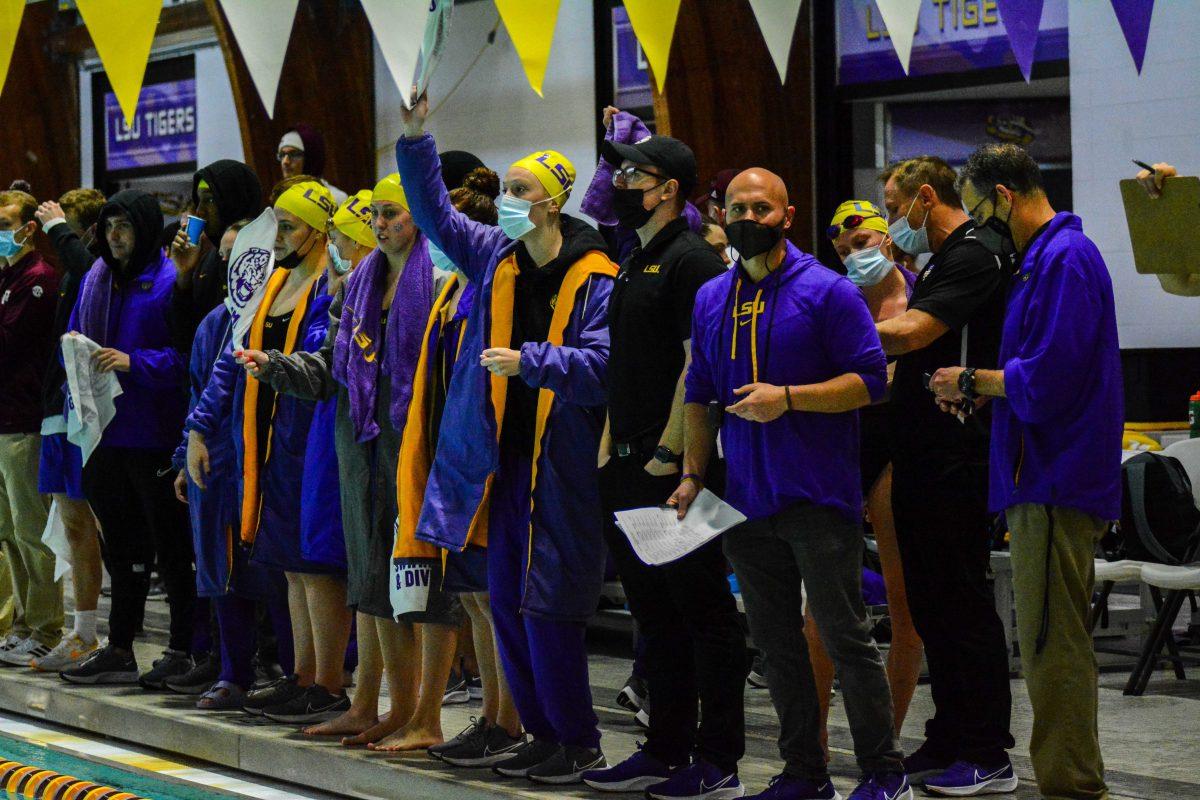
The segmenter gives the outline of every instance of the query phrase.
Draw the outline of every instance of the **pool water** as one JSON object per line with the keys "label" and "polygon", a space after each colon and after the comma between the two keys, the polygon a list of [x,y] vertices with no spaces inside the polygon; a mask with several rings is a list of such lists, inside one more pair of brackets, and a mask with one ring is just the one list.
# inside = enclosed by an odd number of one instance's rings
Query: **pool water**
{"label": "pool water", "polygon": [[[152,800],[210,800],[214,797],[225,795],[199,788],[189,787],[118,768],[107,766],[61,753],[40,745],[14,739],[0,734],[0,761],[15,761],[30,766],[34,766],[125,791]],[[8,794],[0,787],[0,798]]]}

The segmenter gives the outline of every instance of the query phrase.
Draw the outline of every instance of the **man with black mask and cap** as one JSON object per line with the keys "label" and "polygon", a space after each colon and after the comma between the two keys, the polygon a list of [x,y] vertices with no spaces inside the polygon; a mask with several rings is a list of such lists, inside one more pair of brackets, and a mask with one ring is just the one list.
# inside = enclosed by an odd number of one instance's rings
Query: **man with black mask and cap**
{"label": "man with black mask and cap", "polygon": [[[172,345],[168,321],[176,269],[158,245],[164,221],[156,199],[144,191],[128,190],[117,193],[102,209],[97,224],[101,255],[86,275],[67,330],[81,333],[102,346],[93,356],[93,369],[116,372],[123,393],[115,398],[115,414],[82,469],[83,491],[102,527],[104,562],[113,582],[108,644],[60,675],[70,683],[155,684],[189,669],[195,585],[192,572],[192,553],[185,508],[174,499],[171,457],[182,426],[187,405],[185,359]],[[149,672],[139,675],[132,645],[148,592],[151,568],[154,564],[166,587],[171,620],[168,649]]]}
{"label": "man with black mask and cap", "polygon": [[190,353],[195,332],[201,320],[226,297],[226,265],[219,257],[217,246],[229,225],[241,219],[251,219],[257,216],[263,209],[261,184],[252,169],[244,163],[223,158],[195,172],[193,179],[194,215],[205,221],[202,242],[193,244],[187,237],[186,224],[182,225],[171,245],[170,255],[177,268],[171,310],[171,323],[175,347],[182,353]]}
{"label": "man with black mask and cap", "polygon": [[646,746],[620,765],[584,774],[584,781],[596,789],[618,791],[640,790],[662,783],[694,757],[727,775],[733,773],[744,750],[743,680],[745,675],[744,642],[718,539],[668,565],[648,566],[641,561],[611,519],[614,511],[660,504],[677,485],[683,449],[683,378],[690,360],[691,318],[695,294],[702,284],[726,271],[721,257],[690,228],[681,211],[696,182],[696,160],[690,148],[674,138],[654,135],[632,144],[604,141],[601,156],[613,166],[613,210],[621,227],[636,231],[638,244],[622,263],[609,305],[608,421],[610,434],[602,443],[601,489],[606,519],[605,536],[645,646],[645,663],[653,705]]}

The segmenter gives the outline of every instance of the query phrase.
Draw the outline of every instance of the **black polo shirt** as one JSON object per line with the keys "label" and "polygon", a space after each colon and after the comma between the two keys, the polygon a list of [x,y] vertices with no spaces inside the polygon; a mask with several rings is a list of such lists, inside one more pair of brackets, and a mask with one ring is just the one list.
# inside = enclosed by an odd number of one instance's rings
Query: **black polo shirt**
{"label": "black polo shirt", "polygon": [[660,437],[669,417],[677,383],[685,361],[684,342],[691,338],[692,309],[699,286],[726,270],[723,260],[702,237],[692,232],[682,216],[665,225],[644,247],[635,248],[621,265],[609,303],[610,353],[607,372],[611,436],[615,443],[640,443],[643,438]]}
{"label": "black polo shirt", "polygon": [[949,330],[925,348],[902,355],[897,360],[889,409],[897,469],[910,465],[928,469],[965,464],[987,464],[990,429],[990,405],[986,404],[962,424],[955,415],[940,412],[922,377],[944,367],[961,365],[985,369],[996,369],[1008,286],[1012,271],[1012,257],[994,254],[972,235],[974,224],[969,220],[953,231],[919,274],[907,308],[926,312],[948,326]]}

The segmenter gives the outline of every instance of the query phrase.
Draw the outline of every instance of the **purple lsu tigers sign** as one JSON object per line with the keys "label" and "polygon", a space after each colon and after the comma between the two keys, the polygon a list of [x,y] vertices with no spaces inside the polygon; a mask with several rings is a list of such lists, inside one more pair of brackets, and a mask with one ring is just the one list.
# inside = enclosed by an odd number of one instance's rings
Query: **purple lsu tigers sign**
{"label": "purple lsu tigers sign", "polygon": [[127,125],[115,94],[110,91],[104,96],[104,114],[106,133],[106,167],[109,172],[141,168],[194,163],[197,158],[197,130],[196,87],[194,77],[180,80],[154,83],[143,87],[132,123]]}

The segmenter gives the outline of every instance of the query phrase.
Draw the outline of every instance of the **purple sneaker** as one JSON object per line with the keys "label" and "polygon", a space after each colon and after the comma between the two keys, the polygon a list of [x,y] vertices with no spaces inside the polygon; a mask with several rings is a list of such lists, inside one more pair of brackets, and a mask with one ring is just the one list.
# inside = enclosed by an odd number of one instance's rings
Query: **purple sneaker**
{"label": "purple sneaker", "polygon": [[782,774],[771,779],[766,790],[756,795],[748,796],[745,800],[843,800],[836,790],[830,780],[826,778],[820,783],[797,777]]}
{"label": "purple sneaker", "polygon": [[939,775],[926,779],[924,789],[930,793],[949,796],[969,796],[1012,792],[1017,788],[1018,780],[1010,762],[998,767],[985,768],[978,764],[960,760],[956,762]]}
{"label": "purple sneaker", "polygon": [[913,800],[913,792],[904,773],[878,773],[874,775],[863,776],[855,790],[851,794],[848,800]]}
{"label": "purple sneaker", "polygon": [[639,744],[639,750],[628,758],[612,767],[585,772],[582,777],[584,783],[596,790],[610,792],[639,792],[662,783],[670,778],[673,770],[658,759],[642,750]]}
{"label": "purple sneaker", "polygon": [[646,790],[646,797],[652,800],[731,800],[743,797],[745,790],[739,781],[736,773],[729,773],[707,762],[698,759],[689,766],[676,770],[669,779]]}

